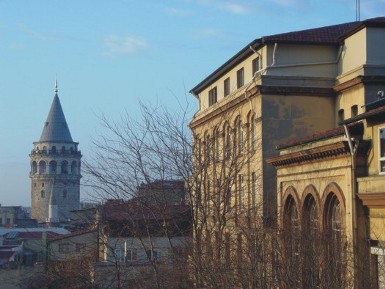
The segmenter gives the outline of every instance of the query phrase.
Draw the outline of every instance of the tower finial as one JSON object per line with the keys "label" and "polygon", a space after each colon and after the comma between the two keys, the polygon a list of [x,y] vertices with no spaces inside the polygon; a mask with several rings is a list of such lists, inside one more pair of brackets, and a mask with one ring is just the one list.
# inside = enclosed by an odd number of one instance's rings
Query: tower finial
{"label": "tower finial", "polygon": [[55,80],[55,94],[59,93],[58,92],[58,89],[57,78]]}

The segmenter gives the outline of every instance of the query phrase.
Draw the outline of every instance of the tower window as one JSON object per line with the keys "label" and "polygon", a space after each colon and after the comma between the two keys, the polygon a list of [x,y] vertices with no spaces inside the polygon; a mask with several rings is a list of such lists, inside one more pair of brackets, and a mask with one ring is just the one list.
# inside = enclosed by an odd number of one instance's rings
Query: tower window
{"label": "tower window", "polygon": [[42,187],[44,187],[44,183],[42,183]]}
{"label": "tower window", "polygon": [[45,198],[45,192],[43,189],[40,194],[41,196],[41,198]]}
{"label": "tower window", "polygon": [[64,190],[63,191],[62,197],[65,199],[67,198],[67,192],[68,191]]}
{"label": "tower window", "polygon": [[351,117],[354,117],[358,115],[358,105],[353,105],[351,108]]}
{"label": "tower window", "polygon": [[66,161],[62,161],[61,166],[61,173],[64,174],[68,174],[68,162]]}
{"label": "tower window", "polygon": [[44,174],[46,171],[46,165],[45,161],[40,161],[39,164],[39,174]]}

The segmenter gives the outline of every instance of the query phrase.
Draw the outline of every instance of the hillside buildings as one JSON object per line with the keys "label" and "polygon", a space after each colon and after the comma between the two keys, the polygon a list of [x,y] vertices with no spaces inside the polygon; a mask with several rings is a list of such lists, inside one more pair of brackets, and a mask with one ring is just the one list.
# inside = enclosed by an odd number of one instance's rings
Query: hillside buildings
{"label": "hillside buildings", "polygon": [[[334,286],[363,288],[371,279],[380,289],[384,278],[373,272],[382,272],[379,264],[383,264],[383,251],[378,245],[383,244],[382,201],[384,190],[382,145],[383,127],[382,107],[375,109],[369,105],[376,103],[385,89],[385,18],[375,18],[368,20],[262,37],[250,43],[191,90],[199,102],[199,108],[190,125],[194,135],[195,147],[194,161],[197,167],[203,168],[201,186],[197,187],[197,195],[206,202],[199,207],[200,217],[210,221],[212,229],[201,233],[219,232],[206,237],[216,249],[219,241],[233,243],[241,252],[248,234],[250,221],[257,223],[262,219],[265,225],[273,225],[277,222],[282,229],[290,231],[292,256],[298,256],[297,248],[302,244],[295,241],[315,230],[321,233],[316,240],[322,243],[331,243],[320,236],[331,238],[341,245],[326,248],[329,255],[339,248],[348,248],[353,257],[351,261],[342,256],[331,268],[342,270],[341,263],[352,265],[354,279],[349,285],[340,283],[320,269],[311,270],[313,278],[304,278],[311,273],[301,270],[300,262],[293,262],[295,269],[291,273],[299,283],[290,283],[296,288],[319,288],[321,276],[334,282]],[[320,267],[320,262],[328,259],[323,255],[313,259],[310,268]],[[230,256],[231,246],[225,245],[223,252],[216,257]],[[372,262],[372,274],[368,268]],[[377,255],[371,258],[370,252]]]}
{"label": "hillside buildings", "polygon": [[81,165],[81,153],[78,149],[78,143],[73,141],[64,115],[58,95],[57,82],[55,85],[55,95],[39,141],[34,142],[34,147],[30,155],[31,163],[31,169],[30,173],[31,183],[31,212],[32,218],[36,219],[40,222],[56,223],[62,221],[67,221],[71,210],[79,209],[80,205],[80,183],[81,175],[80,171]]}

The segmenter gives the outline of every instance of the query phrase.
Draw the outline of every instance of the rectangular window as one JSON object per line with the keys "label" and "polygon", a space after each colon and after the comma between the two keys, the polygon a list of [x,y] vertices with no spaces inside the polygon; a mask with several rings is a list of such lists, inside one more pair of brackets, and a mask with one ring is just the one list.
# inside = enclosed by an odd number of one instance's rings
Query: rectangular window
{"label": "rectangular window", "polygon": [[215,87],[209,91],[209,106],[211,106],[217,102],[217,87]]}
{"label": "rectangular window", "polygon": [[59,253],[68,253],[70,248],[70,244],[68,243],[61,243],[63,244],[59,244]]}
{"label": "rectangular window", "polygon": [[128,249],[126,252],[126,262],[132,262],[137,260],[137,254],[136,249]]}
{"label": "rectangular window", "polygon": [[76,243],[76,252],[84,252],[86,249],[86,244],[84,243]]}
{"label": "rectangular window", "polygon": [[241,69],[237,71],[237,88],[239,88],[243,86],[244,84],[244,68],[241,68]]}
{"label": "rectangular window", "polygon": [[225,79],[224,82],[224,96],[228,96],[230,93],[230,79],[229,77]]}
{"label": "rectangular window", "polygon": [[385,173],[385,127],[379,129],[379,168],[380,166],[379,171],[381,173]]}
{"label": "rectangular window", "polygon": [[257,72],[261,69],[260,67],[260,63],[259,58],[258,56],[257,58],[253,59],[252,64],[252,77],[254,77]]}
{"label": "rectangular window", "polygon": [[147,250],[146,253],[147,256],[150,261],[157,261],[159,256],[158,252],[154,250]]}
{"label": "rectangular window", "polygon": [[120,262],[124,262],[124,250],[120,249],[115,249],[114,252],[114,256],[116,261]]}

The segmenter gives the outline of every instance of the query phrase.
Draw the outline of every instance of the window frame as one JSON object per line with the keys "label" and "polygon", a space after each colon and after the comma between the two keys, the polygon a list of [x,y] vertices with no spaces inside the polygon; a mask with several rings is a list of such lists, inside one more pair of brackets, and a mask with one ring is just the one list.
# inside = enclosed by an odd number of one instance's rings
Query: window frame
{"label": "window frame", "polygon": [[242,174],[239,174],[238,177],[238,183],[239,201],[239,209],[242,210],[245,208],[245,197],[244,182],[244,178]]}
{"label": "window frame", "polygon": [[227,77],[224,81],[223,83],[224,87],[223,85],[224,93],[224,97],[228,96],[229,94],[230,96],[230,77]]}
{"label": "window frame", "polygon": [[260,59],[261,58],[257,57],[252,60],[252,77],[255,77],[255,75],[261,68]]}
{"label": "window frame", "polygon": [[244,86],[244,69],[243,67],[237,71],[237,89],[242,88],[240,87]]}
{"label": "window frame", "polygon": [[66,242],[67,243],[62,243],[58,244],[58,252],[63,254],[71,252],[70,251],[70,243]]}
{"label": "window frame", "polygon": [[213,88],[209,90],[208,94],[209,106],[211,106],[215,104],[216,102],[217,104],[217,88],[216,86],[214,87]]}
{"label": "window frame", "polygon": [[[385,173],[385,126],[381,127],[379,127],[378,132],[378,168],[379,174],[384,175]],[[384,150],[382,152],[381,139],[381,133],[383,133],[384,146]],[[382,164],[383,162],[383,170],[382,167],[381,162]],[[381,156],[382,155],[384,156]]]}

